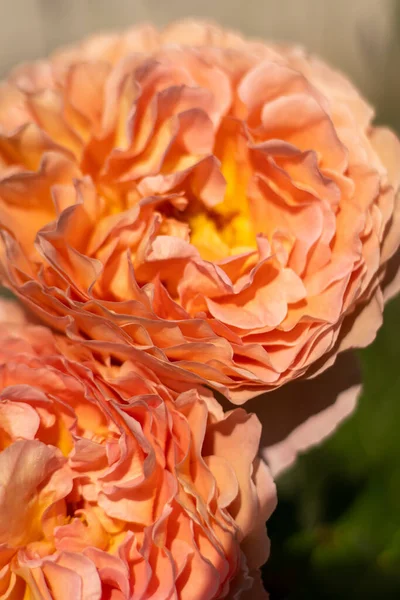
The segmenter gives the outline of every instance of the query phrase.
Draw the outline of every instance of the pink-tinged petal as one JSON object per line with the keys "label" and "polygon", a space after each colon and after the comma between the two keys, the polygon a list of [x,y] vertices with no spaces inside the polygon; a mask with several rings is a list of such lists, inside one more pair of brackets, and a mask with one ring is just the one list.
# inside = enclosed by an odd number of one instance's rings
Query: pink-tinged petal
{"label": "pink-tinged petal", "polygon": [[386,272],[382,283],[384,300],[387,302],[392,298],[399,293],[400,289],[400,251],[398,250],[394,256],[390,260],[387,266]]}
{"label": "pink-tinged petal", "polygon": [[[228,39],[228,35],[233,33],[222,31],[219,27],[209,23],[192,19],[188,19],[183,21],[170,24],[162,33],[163,40],[167,43],[180,44],[192,46],[220,46]],[[239,35],[237,40],[240,40]]]}
{"label": "pink-tinged petal", "polygon": [[34,568],[30,568],[29,561],[20,553],[18,557],[18,565],[15,570],[19,581],[25,583],[24,593],[36,599],[43,600],[53,600],[42,570],[40,567],[40,561],[35,561]]}
{"label": "pink-tinged petal", "polygon": [[21,403],[14,403],[12,395],[7,393],[0,396],[0,438],[5,434],[7,438],[11,440],[22,439],[34,439],[40,424],[40,419],[37,413],[32,407],[27,404]]}
{"label": "pink-tinged petal", "polygon": [[[69,158],[73,158],[71,152],[52,140],[50,136],[45,132],[36,124],[32,122],[28,122],[9,136],[0,133],[0,153],[6,161],[17,158],[18,166],[15,172],[17,173],[24,169],[32,171],[39,169],[43,154],[49,152],[57,152]],[[2,176],[7,176],[6,169]],[[12,170],[8,173],[12,176]]]}
{"label": "pink-tinged petal", "polygon": [[318,101],[311,94],[293,94],[289,96],[282,96],[264,106],[261,115],[262,125],[267,137],[278,139],[284,139],[303,151],[310,150],[310,137],[313,141],[312,149],[316,151],[319,156],[323,157],[322,166],[342,173],[347,167],[347,155],[345,147],[341,144],[331,120]]}
{"label": "pink-tinged petal", "polygon": [[[249,464],[255,459],[258,449],[258,442],[261,431],[260,423],[255,415],[248,415],[240,408],[228,414],[224,420],[211,426],[207,434],[206,445],[213,452],[230,459],[233,462],[240,493],[230,506],[230,510],[235,514],[235,518],[241,530],[241,534],[245,537],[252,531],[253,525],[254,506],[259,502],[254,484],[249,477]],[[270,484],[268,492],[263,500],[265,503],[274,502],[275,492],[274,486]],[[241,433],[245,431],[246,437]],[[243,439],[238,443],[239,437]]]}
{"label": "pink-tinged petal", "polygon": [[233,296],[229,296],[217,301],[208,299],[207,304],[212,316],[227,324],[244,330],[248,329],[271,328],[280,324],[284,319],[287,313],[289,303],[296,303],[305,297],[305,291],[301,281],[292,270],[288,269],[277,272],[273,265],[266,262],[259,269],[250,285],[243,291]]}
{"label": "pink-tinged petal", "polygon": [[72,597],[79,599],[83,598],[83,581],[78,573],[53,562],[48,561],[43,566],[43,574],[46,579],[47,586],[50,597],[54,598],[54,600],[66,600]]}
{"label": "pink-tinged petal", "polygon": [[291,383],[272,393],[268,398],[268,402],[261,403],[258,397],[249,402],[248,407],[256,413],[264,427],[261,440],[262,455],[267,462],[274,478],[292,465],[298,453],[304,452],[328,436],[354,411],[361,389],[361,379],[356,358],[348,352],[338,358],[334,366],[313,379]]}
{"label": "pink-tinged petal", "polygon": [[336,103],[340,103],[348,106],[354,119],[358,124],[363,129],[369,126],[370,122],[374,115],[374,109],[362,98],[357,90],[347,78],[341,72],[334,70],[317,57],[309,55],[304,49],[297,46],[296,47],[284,50],[290,63],[294,68],[304,74],[316,88],[324,94],[330,95],[332,99],[333,109],[336,109]]}
{"label": "pink-tinged petal", "polygon": [[67,93],[72,106],[79,114],[77,121],[77,126],[79,122],[79,117],[82,117],[90,122],[95,129],[100,126],[103,108],[103,93],[104,85],[111,71],[110,65],[105,62],[87,62],[74,65],[69,71],[66,84]]}
{"label": "pink-tinged petal", "polygon": [[169,235],[158,235],[152,244],[150,253],[147,256],[147,260],[151,262],[158,261],[170,261],[176,259],[185,259],[198,257],[198,251],[186,241]]}
{"label": "pink-tinged petal", "polygon": [[257,491],[258,499],[258,503],[260,508],[257,519],[253,523],[252,529],[243,542],[242,547],[245,554],[250,571],[252,571],[267,561],[270,553],[270,541],[265,539],[265,524],[268,520],[275,509],[277,504],[277,497],[275,485],[272,476],[271,470],[262,457],[254,462],[253,479]]}
{"label": "pink-tinged petal", "polygon": [[114,600],[114,597],[119,600],[118,591],[121,593],[121,600],[129,597],[130,584],[129,581],[129,572],[125,563],[118,557],[97,549],[98,548],[86,548],[85,555],[95,564],[101,580],[103,582],[113,586],[112,594],[111,598]]}
{"label": "pink-tinged petal", "polygon": [[[62,467],[64,461],[56,449],[35,440],[15,441],[0,454],[0,540],[9,543],[22,544],[30,535],[35,536],[37,527],[45,509],[54,501],[46,490],[46,485],[54,472]],[[14,504],[17,497],[19,500],[18,505]]]}
{"label": "pink-tinged petal", "polygon": [[[203,295],[210,297],[224,295],[231,292],[232,288],[232,284],[226,274],[219,266],[203,261],[191,261],[185,266],[184,275],[179,284],[178,290],[181,303],[185,309],[191,312],[198,310],[204,310],[205,306]],[[193,296],[193,291],[197,291],[198,297]]]}
{"label": "pink-tinged petal", "polygon": [[240,83],[238,91],[238,95],[250,113],[250,122],[255,125],[259,125],[263,108],[272,100],[281,96],[301,91],[308,91],[310,87],[308,81],[300,73],[295,71],[283,64],[278,64],[273,61],[268,60],[256,66],[247,73]]}
{"label": "pink-tinged petal", "polygon": [[237,496],[239,492],[239,487],[235,472],[231,465],[227,461],[216,456],[210,456],[205,458],[205,462],[216,480],[222,483],[219,492],[219,508],[227,508],[234,500]]}
{"label": "pink-tinged petal", "polygon": [[250,588],[246,590],[239,592],[238,598],[242,600],[269,600],[270,596],[265,589],[261,578],[261,574],[258,570],[256,573],[251,573],[253,580]]}
{"label": "pink-tinged petal", "polygon": [[24,311],[23,306],[14,300],[4,299],[6,298],[0,298],[0,323],[15,323],[19,324],[25,322],[26,318],[26,315]]}
{"label": "pink-tinged petal", "polygon": [[341,350],[346,350],[350,348],[362,348],[368,346],[375,339],[377,331],[383,320],[384,299],[380,288],[378,288],[366,299],[365,303],[355,310],[355,314],[350,314],[347,318],[343,334],[340,343]]}
{"label": "pink-tinged petal", "polygon": [[[46,561],[43,568],[44,573],[57,599],[63,600],[67,598],[75,597],[84,600],[101,600],[102,592],[100,578],[93,562],[85,556],[73,553],[63,552],[54,562]],[[66,590],[72,585],[70,595],[66,594]],[[76,595],[73,595],[73,590]]]}
{"label": "pink-tinged petal", "polygon": [[400,174],[399,170],[400,160],[400,144],[398,139],[392,131],[384,127],[376,127],[372,129],[370,137],[371,143],[381,162],[386,170],[387,180],[393,187],[396,191],[399,189],[400,181]]}

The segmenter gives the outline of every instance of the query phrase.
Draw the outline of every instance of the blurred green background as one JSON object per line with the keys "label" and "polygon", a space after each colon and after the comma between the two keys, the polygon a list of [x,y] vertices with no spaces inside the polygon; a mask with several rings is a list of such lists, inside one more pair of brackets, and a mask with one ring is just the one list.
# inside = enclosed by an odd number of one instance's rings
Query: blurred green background
{"label": "blurred green background", "polygon": [[[325,599],[400,600],[400,300],[396,299],[386,308],[384,325],[373,345],[360,353],[364,380],[364,391],[356,412],[329,440],[300,458],[295,466],[278,481],[279,506],[269,522],[269,532],[273,542],[271,559],[264,569],[264,578],[272,600]],[[126,26],[144,20],[162,24],[177,18],[192,16],[211,18],[226,26],[240,29],[246,34],[271,39],[301,43],[347,73],[377,109],[377,121],[389,124],[400,133],[400,0],[71,0],[0,0],[0,72],[4,73],[17,62],[46,55],[57,46],[68,43],[95,31]]]}

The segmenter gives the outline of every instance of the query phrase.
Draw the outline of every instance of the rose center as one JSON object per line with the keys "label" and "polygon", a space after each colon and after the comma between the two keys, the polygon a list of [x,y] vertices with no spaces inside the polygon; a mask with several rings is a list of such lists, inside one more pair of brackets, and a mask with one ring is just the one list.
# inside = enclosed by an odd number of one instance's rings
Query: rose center
{"label": "rose center", "polygon": [[252,221],[247,190],[251,174],[251,170],[247,154],[247,145],[244,139],[236,133],[230,136],[230,132],[222,131],[217,140],[214,152],[216,157],[221,161],[221,171],[226,181],[226,189],[223,201],[216,205],[210,210],[204,210],[190,217],[189,222],[191,230],[191,242],[199,251],[202,257],[207,260],[216,260],[251,251],[256,248],[256,239],[254,225]]}

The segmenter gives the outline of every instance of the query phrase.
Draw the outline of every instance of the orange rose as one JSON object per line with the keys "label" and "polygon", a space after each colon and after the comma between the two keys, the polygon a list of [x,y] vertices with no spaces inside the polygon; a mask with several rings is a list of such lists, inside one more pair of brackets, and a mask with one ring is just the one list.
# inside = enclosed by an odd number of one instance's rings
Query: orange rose
{"label": "orange rose", "polygon": [[206,381],[239,402],[303,375],[311,376],[332,363],[340,350],[370,343],[381,323],[384,293],[397,271],[397,263],[389,262],[399,245],[399,210],[396,196],[399,182],[400,146],[392,132],[371,126],[372,111],[346,79],[299,49],[271,47],[210,26],[188,21],[159,32],[150,27],[138,28],[120,36],[95,37],[48,60],[19,68],[2,85],[0,105],[0,217],[3,240],[2,264],[6,283],[49,324],[74,335],[127,345],[147,355],[147,360],[167,378]]}
{"label": "orange rose", "polygon": [[99,600],[104,598],[145,600],[235,598],[259,581],[256,570],[268,556],[268,544],[264,524],[275,504],[275,489],[265,464],[256,457],[261,428],[257,418],[239,409],[225,414],[206,390],[170,391],[141,363],[113,365],[99,353],[97,362],[89,351],[62,338],[57,340],[47,328],[15,324],[0,326],[0,597],[9,599],[62,600]]}

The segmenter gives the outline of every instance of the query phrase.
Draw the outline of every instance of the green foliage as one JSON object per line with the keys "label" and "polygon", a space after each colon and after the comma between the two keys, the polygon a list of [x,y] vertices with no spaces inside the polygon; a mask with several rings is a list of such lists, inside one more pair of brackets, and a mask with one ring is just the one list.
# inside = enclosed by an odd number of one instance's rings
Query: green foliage
{"label": "green foliage", "polygon": [[269,523],[269,532],[273,542],[271,559],[264,572],[266,585],[271,593],[271,600],[333,599],[374,600],[381,598],[387,600],[400,599],[400,336],[400,298],[387,306],[384,324],[372,346],[360,352],[363,373],[364,391],[356,412],[328,441],[299,458],[297,465],[278,482],[279,506]]}

